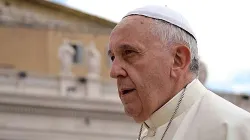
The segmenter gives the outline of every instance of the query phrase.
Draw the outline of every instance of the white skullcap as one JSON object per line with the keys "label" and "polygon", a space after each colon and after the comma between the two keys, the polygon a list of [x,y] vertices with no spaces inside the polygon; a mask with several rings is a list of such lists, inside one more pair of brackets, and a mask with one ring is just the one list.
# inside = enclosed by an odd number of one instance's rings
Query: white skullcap
{"label": "white skullcap", "polygon": [[134,9],[136,10],[131,11],[124,16],[123,18],[128,17],[126,16],[136,15],[140,15],[145,16],[150,18],[162,20],[170,23],[184,30],[190,34],[196,39],[195,35],[188,22],[181,14],[165,6],[161,6],[152,5],[148,6],[145,6],[140,8]]}

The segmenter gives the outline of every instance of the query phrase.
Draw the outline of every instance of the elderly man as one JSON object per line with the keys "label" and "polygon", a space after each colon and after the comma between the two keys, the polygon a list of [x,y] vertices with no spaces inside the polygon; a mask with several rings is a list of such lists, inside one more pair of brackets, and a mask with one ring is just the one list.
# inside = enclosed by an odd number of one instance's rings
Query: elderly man
{"label": "elderly man", "polygon": [[110,37],[109,52],[109,56],[113,62],[110,74],[112,78],[116,78],[120,98],[124,106],[125,112],[137,122],[142,124],[138,136],[138,140],[233,140],[250,140],[250,114],[225,100],[208,90],[197,79],[199,67],[197,43],[195,35],[185,19],[181,15],[167,7],[155,6],[146,6],[129,12],[113,30]]}

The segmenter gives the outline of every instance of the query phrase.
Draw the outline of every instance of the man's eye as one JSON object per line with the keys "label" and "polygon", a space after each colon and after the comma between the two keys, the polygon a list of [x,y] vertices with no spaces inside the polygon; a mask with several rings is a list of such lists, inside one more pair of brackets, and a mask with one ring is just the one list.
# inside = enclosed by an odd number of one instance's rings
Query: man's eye
{"label": "man's eye", "polygon": [[116,56],[111,56],[111,61],[114,61],[115,57]]}
{"label": "man's eye", "polygon": [[125,54],[127,55],[133,53],[135,51],[129,50],[125,50]]}

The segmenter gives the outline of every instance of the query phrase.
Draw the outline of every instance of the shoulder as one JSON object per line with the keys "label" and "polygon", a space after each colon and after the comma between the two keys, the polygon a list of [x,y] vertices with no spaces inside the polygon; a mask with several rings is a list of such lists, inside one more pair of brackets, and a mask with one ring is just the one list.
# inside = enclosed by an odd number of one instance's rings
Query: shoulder
{"label": "shoulder", "polygon": [[203,99],[202,104],[202,108],[206,110],[208,114],[208,116],[212,116],[217,119],[216,120],[229,125],[229,124],[232,125],[244,124],[246,123],[250,125],[250,113],[235,105],[219,96],[212,92],[208,90]]}
{"label": "shoulder", "polygon": [[210,91],[204,91],[206,92],[203,98],[202,99],[199,103],[194,120],[195,120],[192,125],[195,128],[204,128],[198,130],[200,136],[201,135],[205,135],[210,134],[208,137],[212,139],[216,139],[217,140],[218,138],[225,139],[229,138],[236,139],[249,140],[250,138],[250,113],[238,107],[226,100],[221,97]]}
{"label": "shoulder", "polygon": [[205,104],[209,104],[210,106],[211,111],[217,111],[225,113],[225,114],[229,114],[235,116],[243,116],[250,117],[250,113],[239,107],[230,102],[214,93],[208,90],[207,91],[207,92],[205,96],[203,101],[204,101]]}

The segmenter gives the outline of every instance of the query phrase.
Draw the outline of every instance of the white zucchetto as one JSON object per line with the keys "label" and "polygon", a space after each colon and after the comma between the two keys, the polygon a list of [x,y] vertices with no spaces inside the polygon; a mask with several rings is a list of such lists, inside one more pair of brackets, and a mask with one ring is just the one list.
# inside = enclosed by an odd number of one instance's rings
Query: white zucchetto
{"label": "white zucchetto", "polygon": [[135,9],[127,13],[123,18],[124,18],[128,16],[135,15],[139,15],[151,18],[165,21],[170,23],[184,30],[190,34],[196,39],[196,37],[187,20],[179,13],[171,9],[166,6],[148,5],[150,6],[146,6],[139,8]]}

